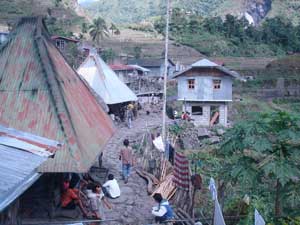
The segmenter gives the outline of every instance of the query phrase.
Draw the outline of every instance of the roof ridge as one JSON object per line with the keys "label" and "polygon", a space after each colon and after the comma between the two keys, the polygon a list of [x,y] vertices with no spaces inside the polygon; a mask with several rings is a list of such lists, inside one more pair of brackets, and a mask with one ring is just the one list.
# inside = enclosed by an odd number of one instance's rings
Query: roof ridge
{"label": "roof ridge", "polygon": [[[37,36],[34,40],[37,46],[38,54],[43,70],[46,75],[46,81],[48,84],[50,92],[49,92],[54,105],[57,118],[59,121],[59,125],[61,126],[61,130],[64,134],[65,140],[68,144],[69,152],[72,158],[75,158],[74,152],[71,147],[71,143],[69,143],[69,139],[70,133],[77,137],[75,129],[71,119],[70,120],[70,115],[69,111],[61,94],[61,90],[59,87],[58,80],[55,74],[57,74],[54,67],[46,45],[45,44],[45,39],[41,36]],[[66,112],[68,119],[63,119],[61,114]],[[68,131],[65,125],[66,122],[70,124],[71,129]],[[78,167],[80,168],[78,160],[74,160]],[[77,141],[76,143],[77,148],[79,147]],[[47,68],[47,64],[50,64],[49,68]],[[44,51],[41,49],[44,48]],[[70,132],[69,134],[66,132]],[[53,94],[58,93],[60,94]]]}

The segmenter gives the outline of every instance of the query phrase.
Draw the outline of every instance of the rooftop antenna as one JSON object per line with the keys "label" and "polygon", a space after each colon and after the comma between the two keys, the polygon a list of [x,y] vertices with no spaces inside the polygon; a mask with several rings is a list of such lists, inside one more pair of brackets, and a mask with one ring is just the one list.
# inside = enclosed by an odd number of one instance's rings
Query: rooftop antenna
{"label": "rooftop antenna", "polygon": [[166,97],[167,89],[168,63],[168,53],[169,29],[170,11],[170,0],[166,0],[167,4],[166,20],[166,24],[165,43],[165,49],[164,68],[164,82],[163,101],[163,116],[162,133],[163,143],[166,144],[166,109],[167,95]]}

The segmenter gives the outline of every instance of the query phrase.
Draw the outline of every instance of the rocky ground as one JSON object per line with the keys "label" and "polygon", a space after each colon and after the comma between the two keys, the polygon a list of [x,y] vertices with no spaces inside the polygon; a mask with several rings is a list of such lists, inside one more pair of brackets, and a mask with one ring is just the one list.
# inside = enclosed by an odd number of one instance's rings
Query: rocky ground
{"label": "rocky ground", "polygon": [[147,116],[145,113],[141,113],[137,119],[133,121],[133,127],[130,129],[123,124],[118,126],[115,134],[105,148],[103,158],[103,166],[109,169],[109,173],[113,174],[119,182],[121,192],[121,196],[117,199],[109,200],[113,206],[112,210],[105,209],[105,213],[106,219],[114,219],[118,221],[106,222],[104,224],[118,225],[116,224],[129,225],[149,224],[153,223],[153,217],[151,214],[151,207],[155,204],[152,198],[147,193],[145,180],[138,176],[133,169],[129,182],[126,185],[121,178],[121,163],[119,160],[119,152],[125,138],[132,140],[136,138],[136,137],[149,129],[160,126],[162,121],[161,113],[153,113]]}

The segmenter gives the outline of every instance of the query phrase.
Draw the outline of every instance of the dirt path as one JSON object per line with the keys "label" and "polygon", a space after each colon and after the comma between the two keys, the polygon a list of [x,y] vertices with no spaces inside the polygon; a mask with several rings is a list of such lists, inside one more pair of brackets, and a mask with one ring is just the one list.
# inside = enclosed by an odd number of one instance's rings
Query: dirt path
{"label": "dirt path", "polygon": [[119,224],[126,225],[124,224],[132,225],[151,224],[153,217],[151,214],[151,207],[155,204],[151,197],[147,193],[145,180],[139,177],[133,169],[128,183],[126,185],[121,178],[121,163],[119,160],[119,152],[125,138],[132,140],[132,138],[146,131],[147,129],[159,126],[161,123],[161,114],[151,114],[147,116],[145,114],[140,116],[135,120],[133,122],[133,128],[129,129],[123,125],[117,128],[117,131],[104,150],[103,161],[103,166],[109,169],[109,173],[113,174],[119,182],[121,193],[121,198],[110,200],[113,206],[113,210],[106,210],[105,213],[106,219],[117,219],[118,221],[104,223],[114,225]]}

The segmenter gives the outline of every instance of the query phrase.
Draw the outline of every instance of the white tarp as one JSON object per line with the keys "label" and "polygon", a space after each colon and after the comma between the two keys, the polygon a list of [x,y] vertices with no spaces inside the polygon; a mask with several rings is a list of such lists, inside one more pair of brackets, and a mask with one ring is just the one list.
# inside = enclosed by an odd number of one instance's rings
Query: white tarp
{"label": "white tarp", "polygon": [[257,210],[256,208],[255,211],[255,225],[265,225],[265,222],[263,218]]}
{"label": "white tarp", "polygon": [[212,197],[212,201],[213,199],[215,203],[214,206],[214,220],[213,225],[226,225],[223,217],[222,210],[218,201],[217,190],[216,185],[215,187],[215,182],[213,178],[210,178],[209,189],[211,193]]}
{"label": "white tarp", "polygon": [[215,200],[214,218],[214,225],[226,225],[224,220],[221,208],[217,198]]}
{"label": "white tarp", "polygon": [[132,101],[137,101],[137,96],[120,80],[112,69],[100,58],[98,54],[94,53],[90,53],[86,60],[81,64],[77,71],[103,100],[107,104],[114,104]]}
{"label": "white tarp", "polygon": [[213,200],[217,199],[217,192],[214,179],[212,178],[210,178],[209,189],[211,193],[212,197],[212,201]]}

